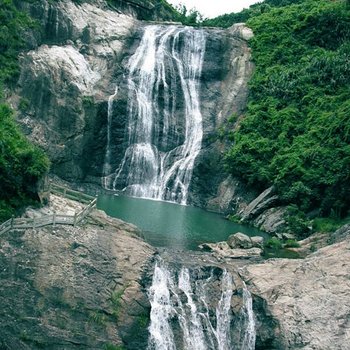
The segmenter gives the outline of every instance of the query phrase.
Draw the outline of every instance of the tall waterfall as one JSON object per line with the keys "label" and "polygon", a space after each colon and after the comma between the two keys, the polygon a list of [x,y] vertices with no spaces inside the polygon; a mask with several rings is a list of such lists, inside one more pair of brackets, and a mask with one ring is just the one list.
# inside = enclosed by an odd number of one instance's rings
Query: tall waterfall
{"label": "tall waterfall", "polygon": [[244,285],[243,292],[243,304],[241,312],[236,321],[232,320],[231,302],[233,291],[233,279],[231,274],[224,270],[221,280],[221,296],[217,303],[214,317],[210,311],[210,306],[213,302],[209,294],[213,293],[213,286],[216,282],[213,273],[206,279],[191,278],[189,269],[183,267],[179,272],[172,272],[163,262],[158,262],[155,267],[152,285],[149,292],[149,297],[151,305],[151,321],[149,329],[149,337],[148,350],[174,350],[178,349],[191,350],[229,350],[233,349],[250,350],[255,350],[255,326],[251,295]]}
{"label": "tall waterfall", "polygon": [[106,182],[105,186],[124,191],[133,196],[178,202],[186,205],[195,160],[200,152],[203,134],[199,95],[201,73],[205,49],[206,40],[204,31],[187,27],[152,25],[146,27],[140,44],[135,53],[130,59],[128,65],[129,72],[128,79],[128,107],[127,146],[122,161],[113,176],[113,181]]}

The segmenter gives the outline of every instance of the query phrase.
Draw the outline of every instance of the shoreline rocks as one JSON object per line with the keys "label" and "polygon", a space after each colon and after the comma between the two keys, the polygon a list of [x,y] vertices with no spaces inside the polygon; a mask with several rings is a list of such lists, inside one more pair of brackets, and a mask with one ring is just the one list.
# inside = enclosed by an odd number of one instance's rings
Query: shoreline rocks
{"label": "shoreline rocks", "polygon": [[240,232],[238,232],[229,236],[226,242],[210,243],[205,243],[200,245],[199,247],[201,250],[214,253],[217,257],[221,258],[234,259],[244,259],[259,258],[263,251],[263,238],[258,236],[250,237]]}

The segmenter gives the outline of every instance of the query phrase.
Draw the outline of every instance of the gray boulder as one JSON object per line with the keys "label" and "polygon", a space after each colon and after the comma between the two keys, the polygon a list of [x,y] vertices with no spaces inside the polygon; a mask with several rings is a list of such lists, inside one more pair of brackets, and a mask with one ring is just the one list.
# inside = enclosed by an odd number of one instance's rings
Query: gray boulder
{"label": "gray boulder", "polygon": [[253,247],[259,248],[263,248],[263,245],[264,241],[263,237],[257,236],[253,236],[255,237],[251,237],[251,240]]}
{"label": "gray boulder", "polygon": [[234,249],[237,248],[249,249],[253,247],[253,244],[250,237],[240,232],[239,232],[229,236],[227,242],[230,247]]}

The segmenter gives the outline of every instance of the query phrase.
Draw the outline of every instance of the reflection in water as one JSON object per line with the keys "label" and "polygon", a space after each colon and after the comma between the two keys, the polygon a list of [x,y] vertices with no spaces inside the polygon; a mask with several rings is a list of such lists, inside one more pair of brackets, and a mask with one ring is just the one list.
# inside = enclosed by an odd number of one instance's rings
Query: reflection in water
{"label": "reflection in water", "polygon": [[126,196],[100,195],[97,203],[97,207],[105,211],[108,215],[119,218],[125,221],[136,225],[143,231],[145,238],[150,244],[160,247],[170,247],[180,249],[189,249],[194,250],[198,249],[198,245],[205,242],[213,242],[224,241],[231,233],[241,232],[251,236],[258,235],[265,235],[260,231],[251,227],[234,223],[224,219],[218,214],[207,212],[198,208],[187,206],[183,206],[172,203],[127,197]]}

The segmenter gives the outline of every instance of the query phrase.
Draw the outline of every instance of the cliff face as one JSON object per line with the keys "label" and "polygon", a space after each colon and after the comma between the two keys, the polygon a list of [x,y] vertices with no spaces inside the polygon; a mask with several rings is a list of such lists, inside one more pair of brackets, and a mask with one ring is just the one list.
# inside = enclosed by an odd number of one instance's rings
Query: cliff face
{"label": "cliff face", "polygon": [[105,102],[113,88],[111,80],[115,69],[125,53],[125,47],[136,27],[136,20],[111,10],[87,3],[77,5],[69,0],[52,5],[43,2],[30,8],[31,12],[43,18],[42,26],[48,34],[43,40],[51,45],[43,44],[21,57],[22,73],[19,81],[20,93],[20,103],[24,101],[26,107],[20,117],[20,122],[31,139],[45,148],[52,161],[52,171],[58,175],[71,180],[82,180],[86,174],[86,170],[92,167],[89,159],[94,152],[91,148],[95,146],[92,139],[105,118]]}
{"label": "cliff face", "polygon": [[[40,2],[28,5],[27,9],[34,18],[40,18],[42,33],[28,35],[27,41],[34,49],[22,55],[17,105],[20,112],[19,121],[28,136],[46,150],[52,162],[52,172],[69,181],[101,183],[107,140],[107,103],[109,96],[113,95],[116,85],[120,88],[113,107],[112,141],[113,165],[117,167],[125,147],[128,91],[127,86],[127,65],[129,57],[136,49],[140,41],[145,23],[132,17],[123,4],[114,3],[114,9],[110,8],[102,1],[91,1],[78,3],[66,0],[55,3]],[[228,181],[222,171],[225,146],[217,135],[220,127],[233,112],[239,115],[244,111],[247,94],[247,85],[252,69],[249,59],[250,55],[246,40],[251,36],[251,32],[242,26],[236,26],[226,31],[207,29],[207,39],[200,93],[204,137],[201,152],[197,158],[190,190],[189,202],[212,210],[226,212],[233,198],[229,193],[222,201],[222,191],[227,192]]]}
{"label": "cliff face", "polygon": [[[1,280],[0,293],[0,300],[3,307],[0,312],[0,349],[102,349],[112,345],[122,345],[129,349],[145,349],[147,345],[149,315],[150,305],[148,301],[145,283],[149,280],[148,273],[152,268],[154,249],[137,237],[138,231],[135,227],[107,217],[102,212],[96,211],[80,227],[60,226],[13,232],[2,235],[0,243],[0,276]],[[60,201],[61,210],[66,208],[73,202],[52,197],[53,203]]]}
{"label": "cliff face", "polygon": [[[149,335],[151,304],[149,300],[155,261],[155,250],[139,238],[137,228],[118,220],[109,218],[101,212],[95,210],[79,227],[57,226],[24,231],[10,232],[2,236],[0,242],[0,300],[3,307],[0,312],[0,345],[2,349],[101,349],[111,344],[132,350],[146,349]],[[303,259],[242,260],[208,253],[161,250],[160,257],[172,273],[168,276],[181,276],[180,270],[189,271],[191,296],[202,314],[207,314],[208,322],[215,325],[215,317],[222,293],[224,271],[229,271],[233,280],[228,285],[231,294],[230,305],[230,337],[235,344],[240,344],[248,320],[244,311],[244,281],[251,294],[254,319],[255,349],[344,349],[350,340],[348,306],[350,301],[349,288],[349,260],[350,229],[349,224],[335,233],[332,239],[335,243],[323,248]],[[179,319],[191,310],[184,292],[173,290],[171,301],[174,313],[169,319],[175,338],[175,343],[181,347],[183,339]],[[77,204],[54,196],[50,201],[55,210],[76,208]],[[182,287],[180,283],[169,283],[168,288]],[[158,280],[153,275],[154,289]],[[31,211],[28,215],[38,215],[37,211]],[[164,292],[162,284],[156,291]]]}
{"label": "cliff face", "polygon": [[350,238],[350,229],[348,225],[335,233],[332,238],[336,243],[321,249],[303,260],[271,259],[261,264],[246,266],[241,274],[249,284],[249,288],[255,296],[255,300],[264,300],[264,307],[275,322],[275,328],[274,341],[268,349],[344,349],[350,340],[349,313],[350,296],[349,291],[350,256],[349,252]]}

